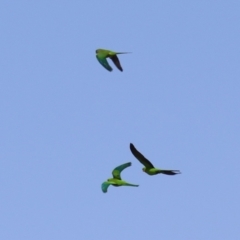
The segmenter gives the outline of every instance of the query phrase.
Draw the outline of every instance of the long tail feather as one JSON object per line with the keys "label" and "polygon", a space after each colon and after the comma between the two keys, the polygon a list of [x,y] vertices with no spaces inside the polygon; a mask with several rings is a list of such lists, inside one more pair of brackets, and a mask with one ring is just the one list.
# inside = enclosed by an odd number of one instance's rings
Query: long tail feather
{"label": "long tail feather", "polygon": [[140,185],[126,183],[125,186],[129,186],[138,187]]}
{"label": "long tail feather", "polygon": [[174,175],[182,173],[178,170],[161,170],[161,173],[168,175]]}
{"label": "long tail feather", "polygon": [[118,52],[115,54],[128,54],[133,52]]}

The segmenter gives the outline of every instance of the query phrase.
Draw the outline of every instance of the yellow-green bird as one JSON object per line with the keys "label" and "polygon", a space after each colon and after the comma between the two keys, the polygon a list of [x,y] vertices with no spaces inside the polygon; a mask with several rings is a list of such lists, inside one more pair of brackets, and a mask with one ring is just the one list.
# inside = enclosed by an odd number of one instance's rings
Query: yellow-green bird
{"label": "yellow-green bird", "polygon": [[112,185],[116,187],[123,186],[130,186],[137,187],[140,185],[131,184],[121,179],[121,175],[120,175],[123,170],[128,167],[131,166],[131,162],[129,162],[124,164],[123,164],[115,168],[112,172],[113,178],[107,179],[107,181],[103,182],[101,186],[103,192],[106,193],[109,186],[110,185]]}
{"label": "yellow-green bird", "polygon": [[142,170],[146,173],[150,175],[163,174],[170,175],[174,175],[182,173],[178,170],[166,170],[155,168],[152,163],[139,152],[131,142],[130,144],[130,149],[133,155],[145,166]]}
{"label": "yellow-green bird", "polygon": [[126,54],[130,52],[114,52],[109,50],[101,49],[97,49],[96,52],[96,57],[98,61],[99,61],[101,65],[109,71],[111,71],[113,70],[111,66],[108,64],[107,59],[108,58],[110,58],[116,66],[120,71],[124,71],[123,70],[121,66],[120,62],[117,56],[117,54]]}

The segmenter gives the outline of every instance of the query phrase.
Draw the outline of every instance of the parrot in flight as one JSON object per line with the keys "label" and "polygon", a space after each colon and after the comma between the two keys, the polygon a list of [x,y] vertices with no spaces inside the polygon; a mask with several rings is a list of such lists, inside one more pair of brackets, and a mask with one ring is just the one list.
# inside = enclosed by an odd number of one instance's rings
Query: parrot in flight
{"label": "parrot in flight", "polygon": [[131,184],[121,179],[121,175],[120,175],[123,170],[128,167],[131,166],[131,162],[129,162],[124,164],[123,164],[115,168],[112,172],[113,178],[107,179],[107,181],[103,182],[101,186],[103,192],[106,193],[109,186],[110,185],[112,185],[116,187],[123,186],[130,186],[137,187],[140,185]]}
{"label": "parrot in flight", "polygon": [[120,71],[124,71],[123,70],[121,66],[120,62],[117,56],[117,54],[126,54],[130,52],[114,52],[109,50],[101,49],[97,49],[96,52],[96,57],[98,61],[99,61],[101,65],[109,71],[111,71],[113,70],[111,66],[108,64],[107,59],[108,58],[110,58],[116,66]]}
{"label": "parrot in flight", "polygon": [[181,172],[178,170],[166,170],[155,168],[152,163],[139,152],[131,142],[130,144],[130,149],[133,155],[145,166],[142,170],[149,175],[163,174],[170,175],[180,174]]}

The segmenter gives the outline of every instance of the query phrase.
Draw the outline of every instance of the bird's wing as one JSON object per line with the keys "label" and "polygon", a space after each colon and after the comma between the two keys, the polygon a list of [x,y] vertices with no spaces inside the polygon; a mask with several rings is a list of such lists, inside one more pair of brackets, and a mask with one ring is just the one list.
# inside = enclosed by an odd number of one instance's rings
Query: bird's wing
{"label": "bird's wing", "polygon": [[121,180],[121,175],[120,175],[123,170],[128,167],[131,166],[131,162],[129,162],[124,164],[123,164],[115,168],[112,172],[113,177],[117,179]]}
{"label": "bird's wing", "polygon": [[130,143],[130,149],[133,155],[147,168],[154,168],[153,164],[138,151],[132,143]]}
{"label": "bird's wing", "polygon": [[112,69],[110,65],[108,63],[106,59],[107,58],[101,57],[100,58],[97,54],[96,56],[97,60],[99,61],[101,65],[109,71],[112,71]]}
{"label": "bird's wing", "polygon": [[122,67],[121,66],[120,62],[117,56],[118,55],[112,55],[114,56],[109,56],[110,58],[118,69],[121,71],[123,71]]}
{"label": "bird's wing", "polygon": [[102,191],[105,193],[106,193],[109,186],[110,185],[112,185],[108,182],[103,182],[101,186]]}

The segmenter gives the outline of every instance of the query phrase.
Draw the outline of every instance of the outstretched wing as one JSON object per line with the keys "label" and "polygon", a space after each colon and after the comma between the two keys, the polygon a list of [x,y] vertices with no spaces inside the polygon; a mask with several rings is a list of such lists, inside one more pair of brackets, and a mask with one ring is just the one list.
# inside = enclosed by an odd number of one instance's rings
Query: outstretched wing
{"label": "outstretched wing", "polygon": [[109,186],[110,185],[112,185],[108,182],[103,182],[101,186],[102,191],[105,193],[106,193]]}
{"label": "outstretched wing", "polygon": [[147,168],[154,168],[153,164],[140,153],[131,142],[130,145],[130,149],[133,155]]}
{"label": "outstretched wing", "polygon": [[124,164],[123,164],[115,168],[112,172],[113,177],[117,179],[121,180],[121,175],[120,175],[123,170],[128,167],[131,166],[131,162],[129,162]]}
{"label": "outstretched wing", "polygon": [[122,67],[121,66],[120,62],[117,56],[118,55],[112,55],[114,56],[109,56],[110,58],[118,69],[121,71],[123,71]]}
{"label": "outstretched wing", "polygon": [[112,71],[112,69],[110,65],[108,63],[106,59],[107,58],[101,57],[100,58],[97,54],[96,57],[100,64],[109,71]]}

